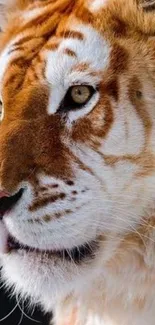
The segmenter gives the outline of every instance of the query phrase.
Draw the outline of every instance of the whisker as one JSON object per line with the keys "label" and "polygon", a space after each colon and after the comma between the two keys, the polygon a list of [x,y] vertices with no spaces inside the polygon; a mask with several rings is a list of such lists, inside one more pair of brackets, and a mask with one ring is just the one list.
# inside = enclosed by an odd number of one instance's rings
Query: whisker
{"label": "whisker", "polygon": [[20,310],[26,318],[34,322],[42,324],[41,323],[41,322],[32,318],[26,314],[20,305],[20,303],[16,295],[17,306],[18,306]]}
{"label": "whisker", "polygon": [[76,264],[70,253],[71,252],[67,249],[66,249],[68,256],[69,254],[70,259],[74,265],[78,273],[78,269]]}
{"label": "whisker", "polygon": [[4,317],[0,319],[0,323],[1,322],[7,319],[15,310],[18,306],[18,304],[16,304],[12,310]]}
{"label": "whisker", "polygon": [[19,321],[18,324],[19,325],[22,323],[23,317],[24,316],[23,312],[21,312],[21,316]]}

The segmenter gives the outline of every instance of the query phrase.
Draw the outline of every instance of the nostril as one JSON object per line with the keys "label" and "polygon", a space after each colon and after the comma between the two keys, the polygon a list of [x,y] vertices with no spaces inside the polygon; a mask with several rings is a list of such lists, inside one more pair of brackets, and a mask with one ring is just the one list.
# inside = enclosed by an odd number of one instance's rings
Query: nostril
{"label": "nostril", "polygon": [[[0,218],[2,218],[5,214],[8,210],[9,211],[15,206],[22,196],[24,190],[22,189],[20,189],[15,195],[11,195],[13,196],[7,194],[6,192],[0,191]],[[3,196],[2,193],[5,193]]]}

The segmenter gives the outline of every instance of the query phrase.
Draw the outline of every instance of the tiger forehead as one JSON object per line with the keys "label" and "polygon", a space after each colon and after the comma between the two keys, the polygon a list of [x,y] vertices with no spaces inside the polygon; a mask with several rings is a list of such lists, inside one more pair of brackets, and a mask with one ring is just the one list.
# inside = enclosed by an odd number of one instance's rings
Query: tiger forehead
{"label": "tiger forehead", "polygon": [[[4,87],[13,86],[12,81],[17,81],[18,75],[26,81],[27,81],[22,87],[32,84],[40,83],[45,79],[53,88],[54,86],[59,87],[59,95],[64,95],[68,87],[76,83],[92,83],[95,85],[99,80],[99,74],[104,68],[108,67],[111,49],[110,45],[99,32],[91,26],[80,23],[76,20],[63,31],[61,30],[46,41],[41,37],[36,40],[33,36],[25,35],[22,38],[20,35],[9,44],[5,50],[1,53],[0,60],[0,64],[2,67],[0,74],[0,79],[4,81],[3,84]],[[23,84],[22,80],[18,80],[17,85],[15,87],[17,91],[20,90],[19,84]]]}
{"label": "tiger forehead", "polygon": [[45,74],[48,81],[52,86],[52,90],[50,98],[51,103],[49,113],[51,114],[55,112],[66,92],[69,87],[75,84],[89,84],[95,87],[100,81],[102,77],[101,72],[109,66],[111,48],[109,44],[93,27],[80,24],[76,26],[72,27],[70,31],[65,31],[64,36],[61,42],[56,47],[53,51],[48,51],[46,58],[46,67]]}

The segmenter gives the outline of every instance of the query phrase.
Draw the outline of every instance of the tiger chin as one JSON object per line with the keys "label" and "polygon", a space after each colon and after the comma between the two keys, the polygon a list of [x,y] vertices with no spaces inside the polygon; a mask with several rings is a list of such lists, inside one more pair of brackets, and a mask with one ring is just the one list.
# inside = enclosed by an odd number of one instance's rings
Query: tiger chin
{"label": "tiger chin", "polygon": [[155,14],[153,1],[115,0],[11,0],[0,0],[0,98],[1,102],[0,125],[0,263],[2,267],[2,277],[8,288],[24,299],[29,297],[33,303],[41,305],[44,311],[53,313],[52,325],[155,325],[155,319]]}

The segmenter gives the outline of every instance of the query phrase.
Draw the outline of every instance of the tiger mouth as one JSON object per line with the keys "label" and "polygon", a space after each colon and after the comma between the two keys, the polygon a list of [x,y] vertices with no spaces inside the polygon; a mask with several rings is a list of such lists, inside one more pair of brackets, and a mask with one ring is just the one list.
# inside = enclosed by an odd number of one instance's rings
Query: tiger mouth
{"label": "tiger mouth", "polygon": [[84,260],[89,259],[93,259],[95,256],[95,252],[97,249],[98,245],[97,241],[94,240],[84,245],[73,247],[72,249],[52,250],[43,250],[31,247],[27,245],[25,245],[21,243],[11,236],[9,236],[8,241],[8,250],[9,252],[22,250],[28,253],[35,253],[35,254],[39,253],[47,255],[48,257],[55,256],[67,261],[73,262],[77,264],[81,263]]}
{"label": "tiger mouth", "polygon": [[[15,238],[9,234],[7,242],[7,251],[11,253],[13,251],[17,251],[21,250],[27,252],[27,253],[44,254],[49,257],[54,256],[55,256],[67,261],[73,261],[78,264],[84,260],[87,259],[93,259],[95,255],[95,252],[98,246],[97,241],[93,240],[90,242],[80,246],[71,248],[73,249],[52,250],[43,250],[32,247],[24,244],[20,242]],[[16,205],[21,198],[24,190],[20,189],[15,195],[7,197],[2,197],[0,200],[0,218],[1,218]]]}

